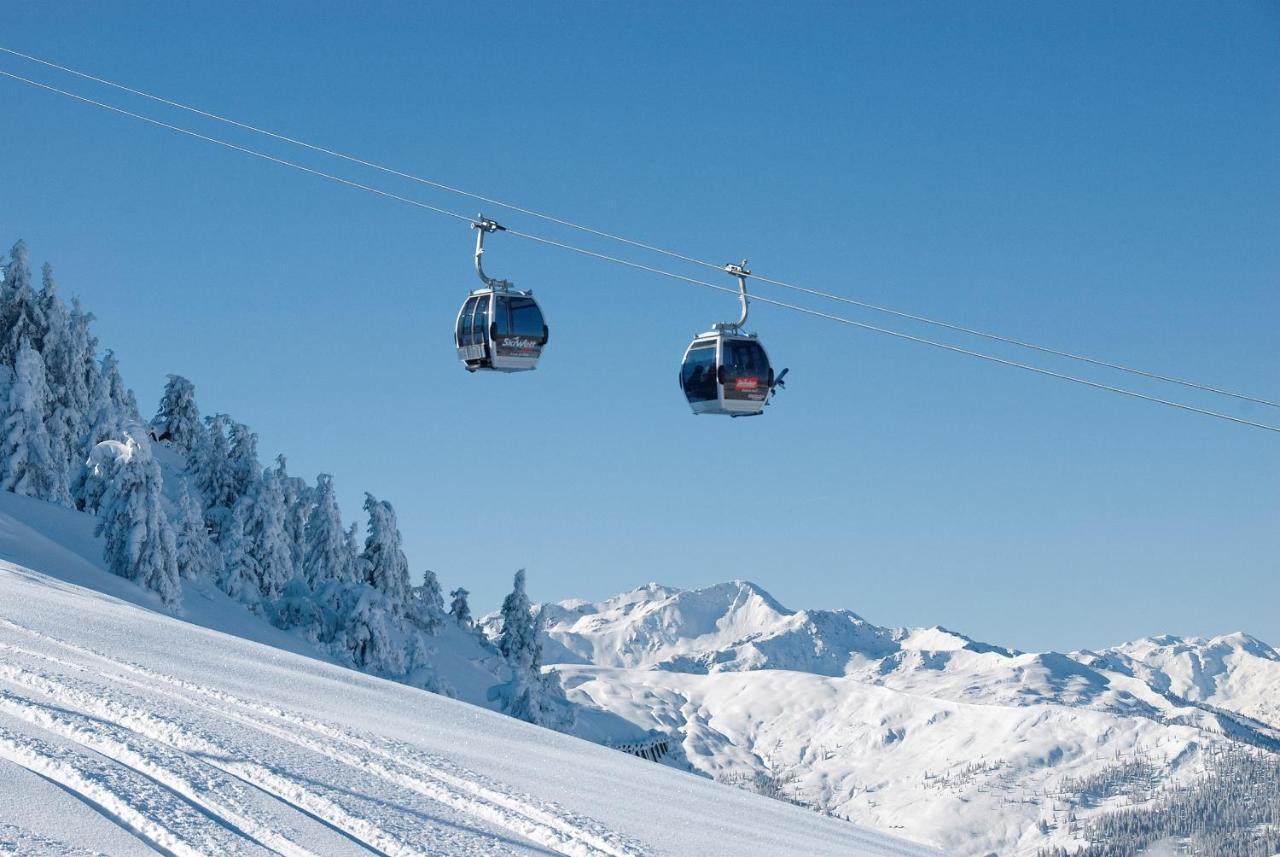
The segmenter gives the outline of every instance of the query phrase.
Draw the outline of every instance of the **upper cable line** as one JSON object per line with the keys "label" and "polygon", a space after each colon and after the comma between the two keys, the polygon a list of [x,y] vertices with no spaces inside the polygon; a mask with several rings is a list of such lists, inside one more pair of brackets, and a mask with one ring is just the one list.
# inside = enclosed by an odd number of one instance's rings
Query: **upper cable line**
{"label": "upper cable line", "polygon": [[[721,270],[722,265],[694,256],[565,219],[548,213],[430,179],[275,131],[244,122],[0,45],[0,52],[136,96],[259,135],[436,189],[482,202],[639,249],[710,269]],[[1034,343],[1021,339],[963,325],[769,277],[756,272],[752,276],[759,282],[923,324],[1060,358],[1089,364],[1145,378],[1279,409],[1280,401],[1265,398],[1092,356]]]}
{"label": "upper cable line", "polygon": [[[1255,421],[1204,408],[981,352],[955,345],[882,327],[846,317],[762,296],[754,295],[751,300],[765,304],[946,351],[1133,398],[1280,434],[1280,426]],[[478,226],[484,224],[481,220],[409,197],[313,168],[151,117],[0,69],[1,76],[139,121],[349,187]],[[720,285],[516,229],[502,227],[507,234],[541,244],[717,291],[740,295],[740,289]],[[731,273],[736,266],[701,263]],[[1228,393],[1238,398],[1269,404],[1274,403]],[[1,47],[4,52],[18,54]],[[1147,377],[1161,378],[1153,373]]]}

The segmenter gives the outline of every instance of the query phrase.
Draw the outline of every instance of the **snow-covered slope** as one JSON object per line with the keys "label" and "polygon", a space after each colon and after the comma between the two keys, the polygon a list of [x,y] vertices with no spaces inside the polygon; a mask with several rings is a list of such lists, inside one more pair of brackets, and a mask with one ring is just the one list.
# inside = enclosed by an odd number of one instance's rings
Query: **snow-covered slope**
{"label": "snow-covered slope", "polygon": [[1280,653],[1262,641],[1242,632],[1205,639],[1165,636],[1143,639],[1098,652],[1078,652],[1073,656],[1096,669],[1136,677],[1151,687],[1187,700],[1241,713],[1280,729]]}
{"label": "snow-covered slope", "polygon": [[776,855],[927,854],[925,849],[530,725],[467,704],[339,667],[309,653],[304,642],[271,627],[215,592],[189,587],[184,595],[185,621],[159,613],[151,595],[97,567],[98,548],[77,514],[10,495],[0,495],[0,852],[22,854],[384,854]]}
{"label": "snow-covered slope", "polygon": [[652,584],[596,604],[577,601],[546,606],[546,655],[576,703],[604,708],[644,727],[671,735],[678,747],[668,761],[723,779],[783,783],[783,796],[962,854],[1033,853],[1040,847],[1078,843],[1064,822],[1070,813],[1082,820],[1149,797],[1152,776],[1167,785],[1187,781],[1200,773],[1205,752],[1234,741],[1280,751],[1280,732],[1273,728],[1279,663],[1275,651],[1242,634],[1207,641],[1161,638],[1098,653],[1022,653],[978,642],[944,628],[900,629],[878,627],[847,611],[790,611],[754,584],[737,581],[690,592]]}

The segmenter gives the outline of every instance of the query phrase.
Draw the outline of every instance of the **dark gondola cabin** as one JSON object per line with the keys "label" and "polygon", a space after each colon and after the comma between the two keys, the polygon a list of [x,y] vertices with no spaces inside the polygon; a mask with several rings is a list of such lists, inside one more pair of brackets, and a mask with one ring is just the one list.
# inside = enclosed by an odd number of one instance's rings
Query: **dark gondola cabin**
{"label": "dark gondola cabin", "polygon": [[455,342],[458,357],[469,371],[484,370],[513,372],[534,370],[550,335],[539,306],[531,293],[510,289],[483,288],[472,292],[460,309],[455,328]]}
{"label": "dark gondola cabin", "polygon": [[765,350],[754,335],[717,331],[697,335],[686,351],[680,373],[681,387],[694,414],[720,414],[732,416],[750,416],[762,413],[774,386],[774,373]]}

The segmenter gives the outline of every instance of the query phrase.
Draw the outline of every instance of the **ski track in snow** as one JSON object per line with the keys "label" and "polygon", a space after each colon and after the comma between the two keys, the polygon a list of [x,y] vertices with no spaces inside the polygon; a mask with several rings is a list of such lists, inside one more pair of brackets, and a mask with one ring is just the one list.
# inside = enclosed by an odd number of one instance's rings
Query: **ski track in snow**
{"label": "ski track in snow", "polygon": [[[511,853],[509,847],[480,847],[486,831],[463,835],[434,824],[430,844],[423,844],[422,823],[405,824],[403,806],[411,806],[419,816],[441,816],[440,806],[558,853],[580,857],[644,857],[644,847],[599,823],[542,800],[508,790],[450,762],[389,738],[368,738],[336,725],[193,683],[48,636],[3,618],[0,624],[38,643],[102,665],[100,671],[36,648],[0,642],[11,663],[0,664],[0,713],[78,744],[122,766],[89,765],[78,756],[31,744],[5,731],[0,755],[47,777],[103,809],[106,814],[160,850],[175,854],[276,854],[307,857],[315,853],[284,835],[270,813],[257,810],[245,786],[267,793],[350,837],[372,852],[395,857],[439,852],[443,839],[459,839],[450,853]],[[113,781],[126,776],[162,806],[163,827],[131,807],[135,794],[110,790]],[[157,707],[157,694],[170,701]],[[378,811],[389,803],[396,812]]]}
{"label": "ski track in snow", "polygon": [[200,857],[207,854],[265,854],[271,853],[252,844],[226,826],[195,808],[172,791],[136,772],[90,754],[85,754],[0,726],[0,758],[18,765],[67,789],[162,853],[183,857]]}
{"label": "ski track in snow", "polygon": [[110,857],[104,852],[82,848],[50,837],[31,832],[15,825],[0,821],[0,857],[25,857],[32,854],[48,855],[48,857]]}

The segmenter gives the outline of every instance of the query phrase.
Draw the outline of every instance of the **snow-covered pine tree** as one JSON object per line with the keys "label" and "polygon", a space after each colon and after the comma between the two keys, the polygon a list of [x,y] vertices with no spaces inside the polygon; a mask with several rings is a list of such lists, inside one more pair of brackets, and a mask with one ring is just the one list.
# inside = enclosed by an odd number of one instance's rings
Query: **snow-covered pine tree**
{"label": "snow-covered pine tree", "polygon": [[442,591],[437,576],[434,571],[427,569],[423,575],[423,582],[419,588],[421,600],[425,607],[435,616],[443,616],[445,611]]}
{"label": "snow-covered pine tree", "polygon": [[405,556],[394,510],[390,503],[377,500],[372,494],[366,493],[364,508],[369,517],[364,549],[361,555],[364,580],[382,594],[391,613],[396,616],[405,616],[408,612],[411,585],[407,558]]}
{"label": "snow-covered pine tree", "polygon": [[0,489],[35,498],[65,504],[68,496],[65,465],[55,459],[45,419],[51,400],[42,359],[28,340],[24,338],[16,355],[16,364],[0,423]]}
{"label": "snow-covered pine tree", "polygon": [[[87,427],[82,446],[85,450],[92,450],[101,441],[121,438],[133,425],[130,415],[129,397],[119,373],[118,364],[113,352],[108,349],[93,375],[95,383],[86,420]],[[86,488],[88,464],[77,469],[72,481],[71,492],[77,508],[93,512],[98,511]]]}
{"label": "snow-covered pine tree", "polygon": [[271,607],[271,620],[278,627],[285,629],[300,629],[305,637],[313,643],[318,645],[325,634],[325,616],[322,608],[313,595],[311,590],[301,576],[295,576],[285,587],[280,596]]}
{"label": "snow-covered pine tree", "polygon": [[70,434],[72,441],[72,463],[75,468],[88,456],[87,437],[91,412],[93,408],[93,394],[98,384],[100,370],[96,355],[97,341],[90,329],[94,316],[84,311],[77,298],[72,298],[69,320],[69,329],[67,395],[71,417],[77,421]]}
{"label": "snow-covered pine tree", "polygon": [[465,588],[459,587],[449,593],[452,600],[450,607],[449,614],[460,627],[470,629],[473,625],[473,619],[468,601],[469,592]]}
{"label": "snow-covered pine tree", "polygon": [[295,569],[301,569],[305,552],[305,531],[307,518],[311,503],[311,490],[303,478],[291,476],[287,473],[286,457],[282,454],[276,458],[277,465],[276,469],[277,481],[281,489],[285,509],[284,528],[289,539]]}
{"label": "snow-covered pine tree", "polygon": [[429,569],[424,572],[422,585],[413,588],[409,614],[409,618],[422,629],[430,633],[436,633],[441,625],[445,614],[442,592],[436,574]]}
{"label": "snow-covered pine tree", "polygon": [[16,368],[17,356],[25,339],[38,353],[42,349],[44,336],[47,328],[31,283],[31,274],[25,241],[18,240],[11,250],[9,260],[5,265],[3,282],[0,286],[0,365]]}
{"label": "snow-covered pine tree", "polygon": [[358,533],[358,523],[353,521],[344,534],[344,541],[346,557],[346,571],[343,580],[350,582],[363,582],[367,577],[364,567],[365,563],[360,551]]}
{"label": "snow-covered pine tree", "polygon": [[154,438],[170,443],[174,449],[183,454],[190,454],[200,440],[203,430],[196,400],[194,385],[187,379],[179,375],[170,374],[168,378],[157,412],[150,425]]}
{"label": "snow-covered pine tree", "polygon": [[515,575],[512,592],[505,598],[501,610],[503,626],[497,643],[512,672],[512,678],[507,684],[491,690],[491,698],[501,699],[506,713],[519,719],[556,729],[568,729],[574,721],[573,709],[566,699],[557,677],[553,674],[544,676],[541,672],[542,647],[539,635],[542,612],[533,610],[525,590],[525,572],[522,568]]}
{"label": "snow-covered pine tree", "polygon": [[41,343],[41,352],[47,363],[51,362],[49,358],[50,353],[60,346],[61,342],[70,337],[70,320],[67,309],[58,294],[57,285],[52,266],[46,262],[42,267],[42,281],[41,288],[36,297],[38,314],[43,326],[44,337]]}
{"label": "snow-covered pine tree", "polygon": [[86,446],[91,447],[102,441],[119,437],[132,422],[130,411],[130,395],[124,385],[114,352],[108,349],[101,362],[97,376],[97,385],[91,396]]}
{"label": "snow-covered pine tree", "polygon": [[95,533],[105,539],[104,556],[109,570],[158,593],[165,604],[175,608],[181,597],[174,536],[161,504],[161,471],[153,458],[146,438],[140,432],[136,435],[124,434],[124,440],[106,440],[95,446],[91,460],[95,469],[91,477],[104,485]]}
{"label": "snow-covered pine tree", "polygon": [[250,553],[248,539],[245,532],[245,522],[248,509],[247,501],[237,502],[225,517],[222,537],[218,545],[222,554],[222,571],[216,582],[221,590],[233,598],[252,604],[258,601],[260,571],[255,560]]}
{"label": "snow-covered pine tree", "polygon": [[257,435],[242,423],[231,421],[228,428],[228,464],[231,476],[235,501],[252,494],[257,482],[261,479],[262,471],[257,455]]}
{"label": "snow-covered pine tree", "polygon": [[181,577],[187,579],[205,578],[215,580],[221,576],[222,562],[220,554],[209,538],[205,521],[199,504],[192,498],[184,480],[176,511],[178,516],[174,523],[177,566]]}
{"label": "snow-covered pine tree", "polygon": [[227,433],[231,420],[226,414],[216,414],[205,418],[205,428],[188,460],[188,470],[199,493],[205,516],[215,542],[220,542],[222,532],[228,525],[228,519],[237,498],[235,478],[232,471]]}
{"label": "snow-covered pine tree", "polygon": [[540,668],[541,647],[535,633],[534,618],[526,591],[526,574],[523,568],[515,573],[512,592],[505,597],[501,608],[502,628],[498,641],[499,650],[511,665],[527,669]]}
{"label": "snow-covered pine tree", "polygon": [[243,527],[247,551],[254,561],[258,575],[257,584],[264,599],[273,600],[279,596],[295,573],[290,539],[285,529],[285,506],[277,470],[267,468],[248,496],[239,501],[247,507]]}
{"label": "snow-covered pine tree", "polygon": [[305,530],[305,548],[301,572],[305,581],[314,592],[326,582],[347,580],[351,569],[351,560],[345,532],[343,528],[331,476],[322,473],[317,478],[314,490],[314,502],[308,517]]}
{"label": "snow-covered pine tree", "polygon": [[406,654],[403,644],[398,643],[391,630],[396,621],[383,594],[367,584],[355,584],[346,590],[355,600],[344,612],[341,622],[341,639],[353,662],[359,668],[398,677],[406,673]]}
{"label": "snow-covered pine tree", "polygon": [[51,399],[45,422],[50,438],[51,452],[54,460],[61,463],[58,494],[62,505],[71,506],[70,483],[84,458],[82,445],[87,398],[84,394],[80,355],[76,352],[71,320],[66,307],[58,296],[56,283],[51,266],[46,263],[43,268],[42,288],[37,299],[46,328],[42,352]]}

